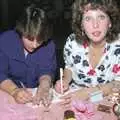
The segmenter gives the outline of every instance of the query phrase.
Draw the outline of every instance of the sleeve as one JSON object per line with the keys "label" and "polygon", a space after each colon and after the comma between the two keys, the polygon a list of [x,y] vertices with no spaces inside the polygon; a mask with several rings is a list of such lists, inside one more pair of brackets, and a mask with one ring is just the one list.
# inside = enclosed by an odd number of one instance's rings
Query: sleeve
{"label": "sleeve", "polygon": [[56,74],[56,69],[57,65],[56,58],[56,52],[55,45],[53,41],[52,41],[49,43],[48,44],[45,48],[41,49],[40,58],[41,62],[40,60],[39,69],[39,77],[43,75],[47,75],[45,74],[50,75],[51,75],[52,78],[54,78]]}
{"label": "sleeve", "polygon": [[67,38],[66,43],[64,47],[63,56],[64,56],[65,68],[72,70],[71,69],[73,65],[72,64],[72,58],[71,60],[72,52],[72,40],[74,40],[74,35],[72,34]]}
{"label": "sleeve", "polygon": [[2,81],[7,79],[8,77],[8,58],[0,49],[0,82],[2,82]]}

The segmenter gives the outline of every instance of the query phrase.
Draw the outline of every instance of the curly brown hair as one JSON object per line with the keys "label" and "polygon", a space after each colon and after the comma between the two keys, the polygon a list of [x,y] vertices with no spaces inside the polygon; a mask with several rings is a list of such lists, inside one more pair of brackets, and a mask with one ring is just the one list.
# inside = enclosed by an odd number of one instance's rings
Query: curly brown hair
{"label": "curly brown hair", "polygon": [[87,36],[82,34],[83,33],[81,25],[83,14],[83,13],[86,9],[86,7],[89,3],[90,5],[89,9],[90,9],[94,10],[99,9],[106,13],[109,16],[112,26],[108,31],[106,37],[107,42],[109,43],[115,41],[118,37],[118,35],[120,31],[120,21],[119,23],[120,18],[119,15],[120,17],[119,6],[118,8],[117,4],[115,0],[75,0],[73,4],[72,13],[73,11],[72,16],[72,27],[74,34],[75,32],[77,42],[80,42],[80,40],[89,40]]}

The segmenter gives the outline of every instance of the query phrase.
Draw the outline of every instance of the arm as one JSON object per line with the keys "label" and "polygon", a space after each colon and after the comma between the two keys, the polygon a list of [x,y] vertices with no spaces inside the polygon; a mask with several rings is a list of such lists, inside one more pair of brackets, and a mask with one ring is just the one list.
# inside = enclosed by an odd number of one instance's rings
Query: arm
{"label": "arm", "polygon": [[[72,63],[70,57],[71,52],[72,54],[72,50],[70,46],[71,46],[71,39],[69,36],[64,47],[63,55],[64,53],[63,57],[64,55],[65,68],[63,74],[63,80],[62,78],[63,82],[63,92],[66,92],[69,88],[69,83],[71,82],[72,78]],[[61,84],[60,80],[58,80],[55,85],[55,88],[58,93],[61,93]]]}
{"label": "arm", "polygon": [[66,84],[69,84],[71,82],[72,78],[72,74],[71,70],[70,70],[66,68],[65,67],[64,72],[63,79]]}
{"label": "arm", "polygon": [[22,104],[32,100],[32,94],[27,91],[27,90],[21,88],[17,88],[19,87],[10,79],[9,78],[9,74],[8,76],[9,70],[9,63],[8,58],[1,50],[0,53],[0,89],[6,92],[12,96],[13,96],[16,101],[16,102],[21,103],[22,103]]}
{"label": "arm", "polygon": [[38,81],[39,79],[39,84],[36,95],[34,100],[34,104],[39,104],[39,102],[40,100],[45,98],[46,96],[45,97],[46,93],[48,96],[49,90],[50,88],[54,78],[56,70],[56,57],[55,48],[55,44],[53,42],[49,42],[47,46],[44,46],[46,47],[42,49],[39,58],[40,56],[41,62],[39,64],[39,76]]}
{"label": "arm", "polygon": [[65,83],[69,84],[71,82],[72,78],[72,62],[70,57],[72,53],[72,46],[71,39],[72,35],[70,35],[67,39],[66,44],[65,44],[63,53],[64,55],[65,67],[64,72],[63,79],[65,82]]}
{"label": "arm", "polygon": [[1,81],[0,88],[0,89],[6,92],[12,96],[13,96],[15,92],[18,88],[17,85],[12,82],[12,80],[8,79],[4,80],[2,83]]}
{"label": "arm", "polygon": [[15,82],[11,82],[13,81],[9,79],[7,74],[8,72],[8,59],[6,55],[1,51],[0,52],[0,83],[1,81],[0,85],[0,89],[1,89],[10,94],[11,96],[18,87],[17,88],[16,84],[13,83]]}

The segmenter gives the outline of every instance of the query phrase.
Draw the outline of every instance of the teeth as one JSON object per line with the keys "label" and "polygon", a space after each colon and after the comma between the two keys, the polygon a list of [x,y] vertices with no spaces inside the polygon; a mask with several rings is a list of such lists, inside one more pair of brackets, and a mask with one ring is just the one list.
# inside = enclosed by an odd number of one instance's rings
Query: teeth
{"label": "teeth", "polygon": [[94,36],[99,36],[100,34],[100,32],[96,32],[92,33]]}

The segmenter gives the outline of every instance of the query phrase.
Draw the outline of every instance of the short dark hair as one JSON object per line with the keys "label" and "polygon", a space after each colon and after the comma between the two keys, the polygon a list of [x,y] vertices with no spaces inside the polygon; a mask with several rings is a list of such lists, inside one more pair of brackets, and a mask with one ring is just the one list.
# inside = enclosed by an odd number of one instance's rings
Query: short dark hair
{"label": "short dark hair", "polygon": [[74,34],[75,32],[77,42],[80,42],[80,40],[89,40],[87,36],[86,35],[85,33],[83,36],[82,32],[81,21],[82,23],[83,11],[85,10],[85,6],[89,4],[90,4],[90,9],[99,9],[106,13],[109,16],[112,26],[108,31],[106,36],[107,38],[107,42],[111,42],[117,39],[118,37],[118,35],[120,31],[120,21],[119,23],[120,18],[119,15],[120,17],[119,6],[118,8],[117,4],[115,0],[75,0],[73,4],[72,19],[73,17],[72,22],[72,27]]}
{"label": "short dark hair", "polygon": [[16,23],[16,25],[15,30],[19,33],[21,37],[23,36],[31,40],[34,40],[32,39],[36,38],[38,42],[43,41],[43,42],[48,40],[50,38],[52,31],[51,33],[50,25],[47,18],[44,10],[39,8],[38,6],[37,8],[35,4],[32,4],[26,7],[25,8],[22,15],[20,17]]}

